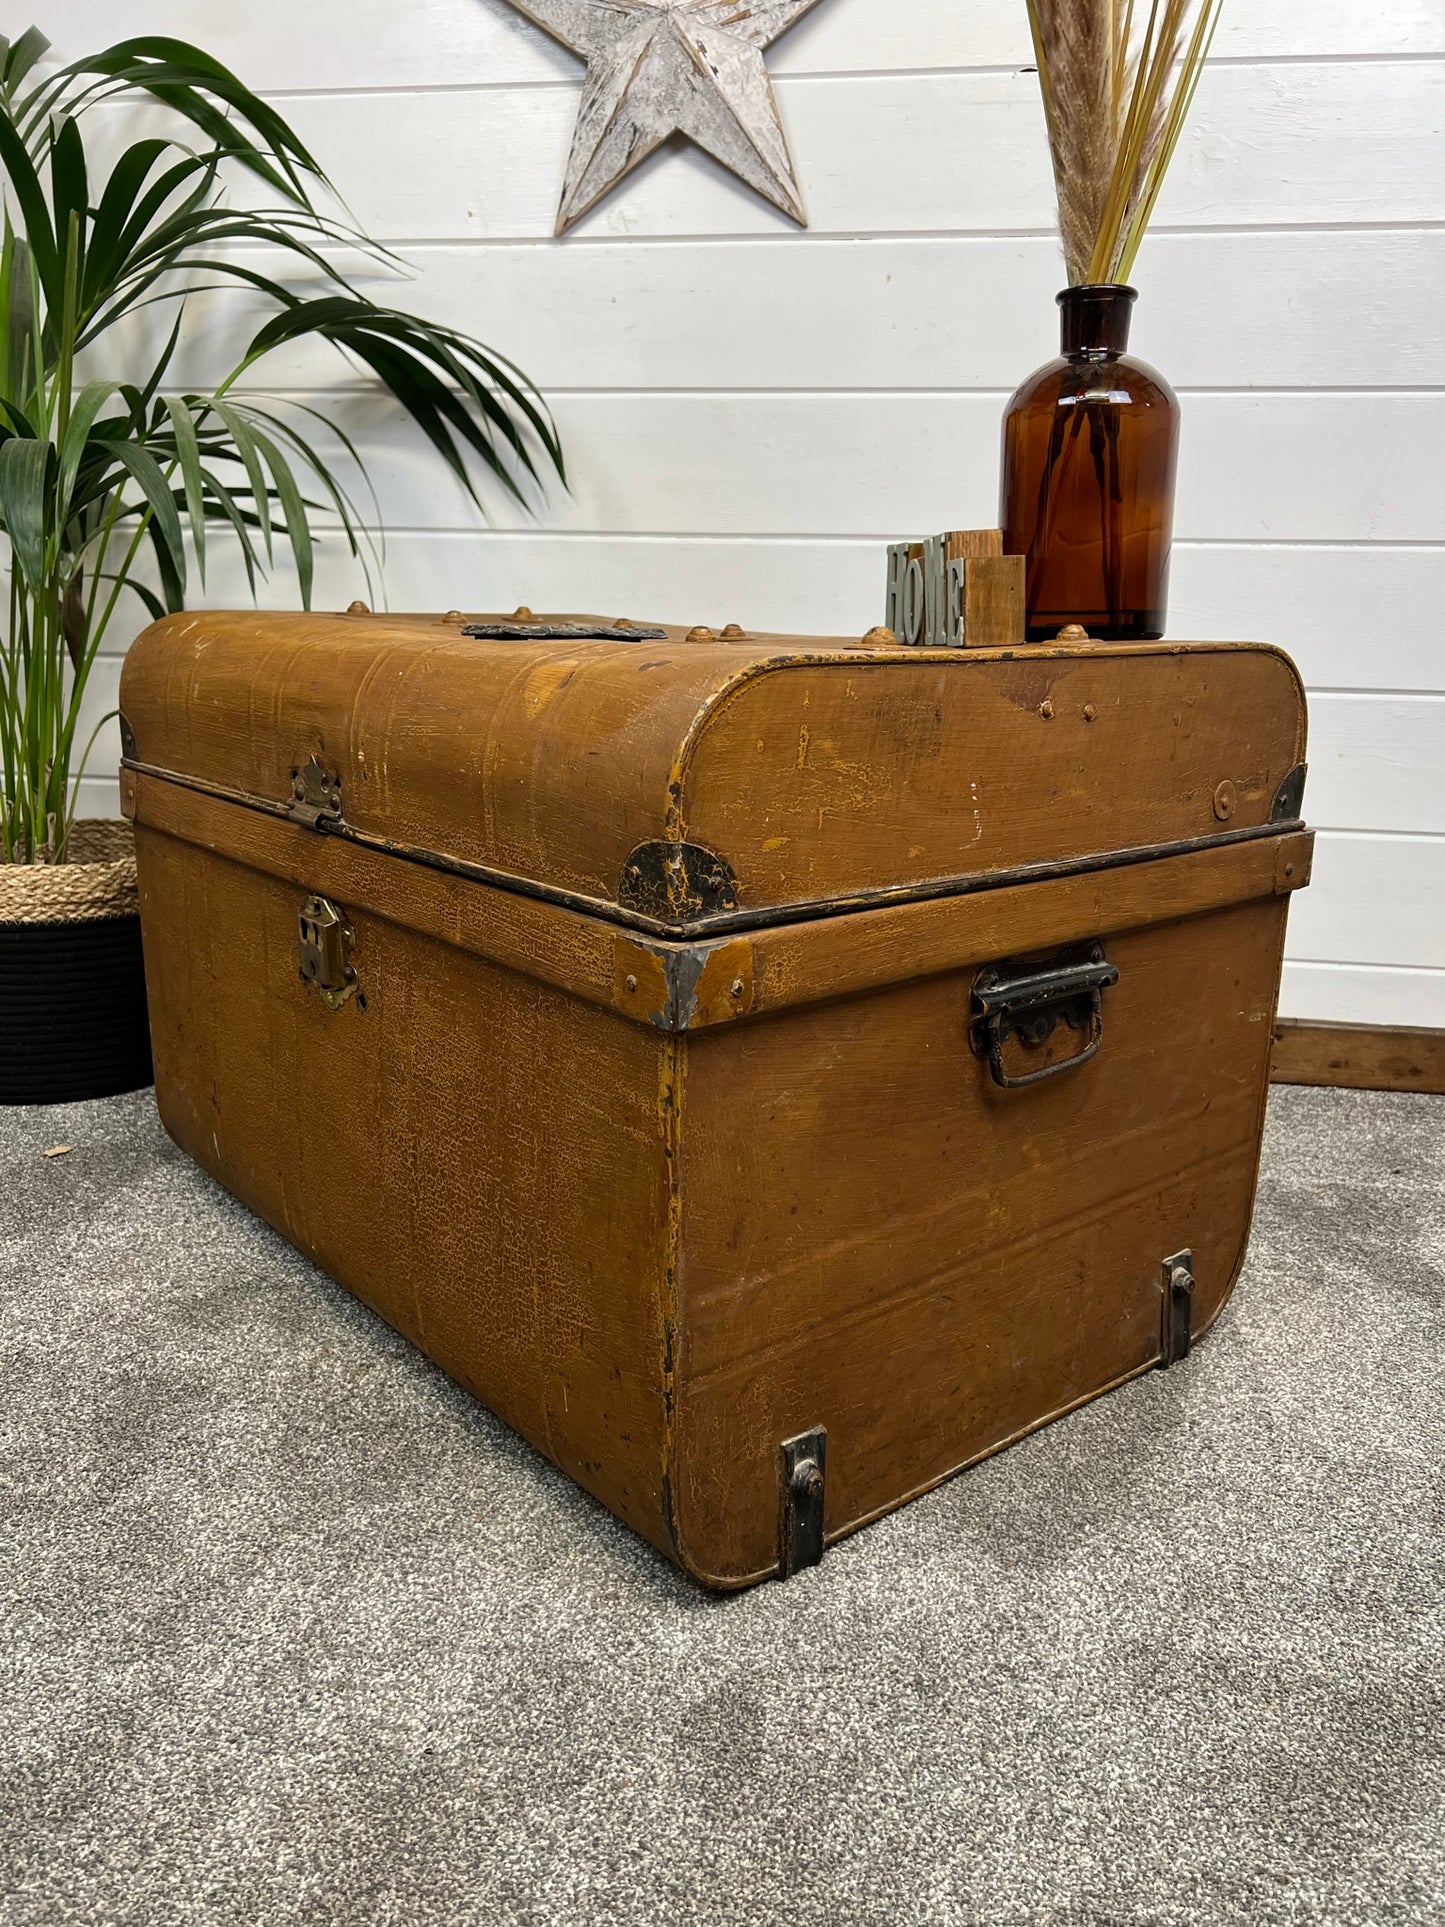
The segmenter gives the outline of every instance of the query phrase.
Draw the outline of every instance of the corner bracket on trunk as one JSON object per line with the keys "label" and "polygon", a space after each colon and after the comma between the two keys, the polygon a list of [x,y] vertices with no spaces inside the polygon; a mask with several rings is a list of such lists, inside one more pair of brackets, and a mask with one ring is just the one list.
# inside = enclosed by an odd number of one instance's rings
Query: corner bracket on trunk
{"label": "corner bracket on trunk", "polygon": [[1162,1305],[1163,1323],[1160,1366],[1165,1369],[1187,1356],[1192,1346],[1193,1305],[1196,1282],[1194,1274],[1194,1256],[1192,1250],[1186,1249],[1164,1260],[1162,1267]]}
{"label": "corner bracket on trunk", "polygon": [[722,1023],[750,1014],[754,995],[754,962],[752,944],[745,938],[698,944],[658,944],[630,936],[619,938],[616,946],[613,1001],[616,1009],[674,1035]]}
{"label": "corner bracket on trunk", "polygon": [[617,898],[622,908],[668,923],[684,922],[736,909],[740,898],[736,876],[725,858],[710,849],[692,843],[657,840],[637,846],[624,864]]}
{"label": "corner bracket on trunk", "polygon": [[1301,763],[1294,766],[1281,782],[1276,793],[1271,810],[1271,822],[1275,824],[1292,823],[1301,820],[1307,771],[1307,764]]}
{"label": "corner bracket on trunk", "polygon": [[827,1430],[819,1427],[784,1442],[780,1450],[780,1491],[781,1505],[779,1559],[779,1576],[785,1579],[821,1562],[824,1550],[824,1512]]}

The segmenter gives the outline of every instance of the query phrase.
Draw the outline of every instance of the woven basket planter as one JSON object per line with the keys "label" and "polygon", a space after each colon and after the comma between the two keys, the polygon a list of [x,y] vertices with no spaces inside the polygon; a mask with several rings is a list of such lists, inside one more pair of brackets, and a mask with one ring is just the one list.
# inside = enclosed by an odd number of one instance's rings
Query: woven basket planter
{"label": "woven basket planter", "polygon": [[0,864],[0,1104],[55,1103],[112,1095],[152,1082],[133,841],[128,823],[96,820],[76,822],[71,832],[69,861],[60,865]]}

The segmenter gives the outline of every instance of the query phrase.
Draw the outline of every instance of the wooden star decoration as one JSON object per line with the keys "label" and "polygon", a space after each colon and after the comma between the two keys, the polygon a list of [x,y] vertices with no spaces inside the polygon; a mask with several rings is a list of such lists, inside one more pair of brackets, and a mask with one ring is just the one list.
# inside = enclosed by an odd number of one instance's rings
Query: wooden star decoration
{"label": "wooden star decoration", "polygon": [[675,132],[680,131],[802,226],[808,223],[762,52],[819,0],[510,0],[512,4],[560,42],[587,59],[588,67],[556,227],[560,236]]}

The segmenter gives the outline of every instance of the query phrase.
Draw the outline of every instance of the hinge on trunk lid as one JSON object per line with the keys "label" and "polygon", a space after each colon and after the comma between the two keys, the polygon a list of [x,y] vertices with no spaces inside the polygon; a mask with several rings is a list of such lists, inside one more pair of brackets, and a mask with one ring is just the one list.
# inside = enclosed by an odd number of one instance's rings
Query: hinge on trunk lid
{"label": "hinge on trunk lid", "polygon": [[1166,1368],[1187,1356],[1192,1344],[1193,1300],[1196,1285],[1193,1250],[1186,1249],[1163,1261],[1163,1326],[1160,1365]]}
{"label": "hinge on trunk lid", "polygon": [[824,1546],[824,1506],[827,1434],[823,1426],[785,1441],[781,1448],[780,1577],[787,1578],[822,1561]]}
{"label": "hinge on trunk lid", "polygon": [[293,785],[292,796],[286,807],[286,814],[294,821],[319,832],[342,821],[341,776],[330,772],[314,753],[305,765],[292,770]]}

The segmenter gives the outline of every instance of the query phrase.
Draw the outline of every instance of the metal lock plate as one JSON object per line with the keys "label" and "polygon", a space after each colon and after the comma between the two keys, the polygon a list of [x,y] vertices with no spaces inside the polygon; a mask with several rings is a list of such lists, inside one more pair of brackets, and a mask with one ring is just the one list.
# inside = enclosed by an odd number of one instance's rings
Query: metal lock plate
{"label": "metal lock plate", "polygon": [[315,987],[328,1008],[338,1010],[358,989],[358,974],[351,960],[355,935],[340,906],[323,897],[311,896],[303,906],[298,917],[298,947],[299,973],[302,981]]}

